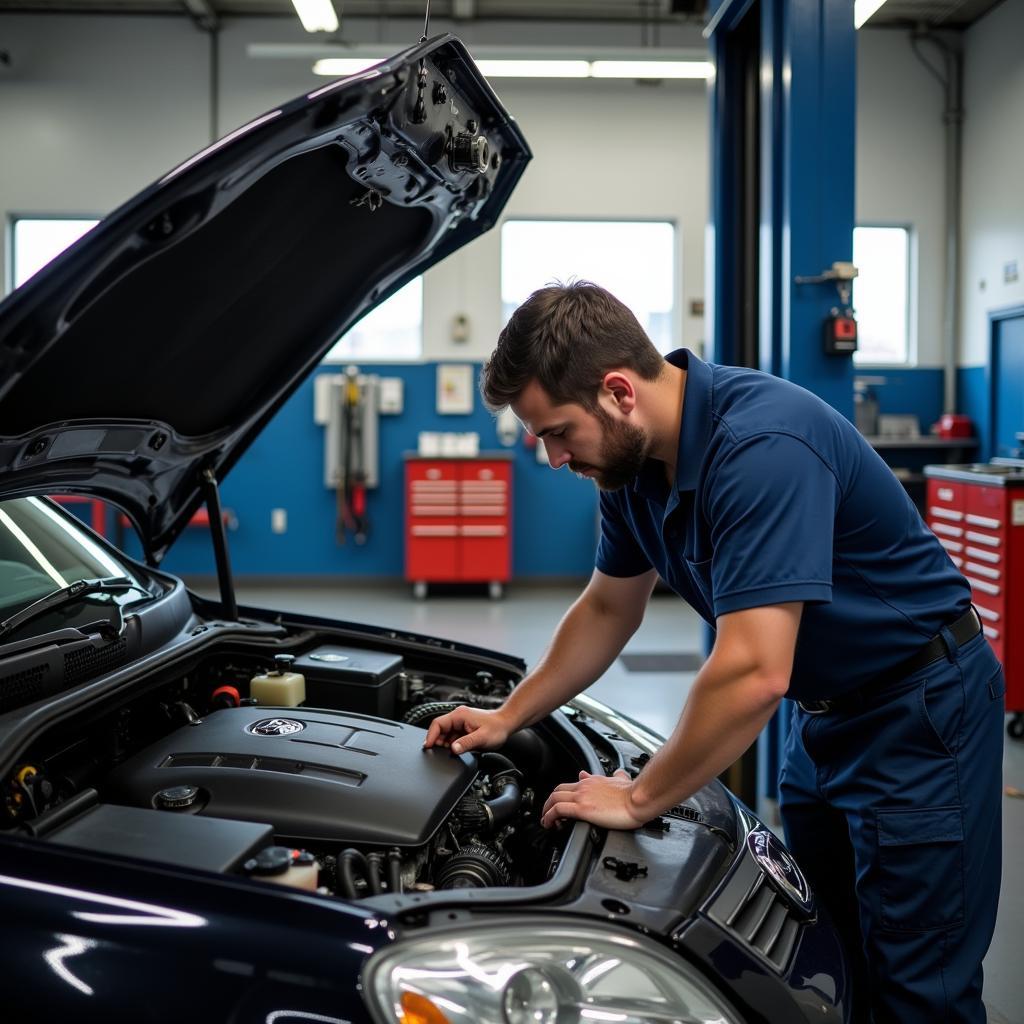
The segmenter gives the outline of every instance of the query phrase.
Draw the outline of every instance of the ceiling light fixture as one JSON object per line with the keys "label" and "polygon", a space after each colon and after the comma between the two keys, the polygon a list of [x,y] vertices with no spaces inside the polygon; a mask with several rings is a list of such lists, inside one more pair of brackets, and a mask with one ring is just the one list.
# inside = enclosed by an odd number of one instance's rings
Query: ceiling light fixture
{"label": "ceiling light fixture", "polygon": [[291,0],[305,30],[310,33],[321,32],[336,32],[339,27],[339,21],[331,0]]}
{"label": "ceiling light fixture", "polygon": [[884,4],[886,0],[855,0],[854,9],[854,25],[855,29],[860,29]]}
{"label": "ceiling light fixture", "polygon": [[[485,46],[474,47],[473,56],[482,74],[489,79],[505,78],[576,79],[594,78],[646,80],[696,80],[712,78],[714,69],[705,52],[646,48],[641,49],[523,48]],[[393,47],[377,45],[264,44],[251,42],[247,47],[248,56],[256,58],[302,58],[314,60],[314,74],[336,78],[356,74],[373,66],[392,54]]]}

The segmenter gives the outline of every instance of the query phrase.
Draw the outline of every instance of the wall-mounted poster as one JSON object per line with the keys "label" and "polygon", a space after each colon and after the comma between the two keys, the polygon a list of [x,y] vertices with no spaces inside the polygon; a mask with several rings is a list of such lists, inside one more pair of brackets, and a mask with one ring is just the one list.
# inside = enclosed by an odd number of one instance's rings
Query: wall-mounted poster
{"label": "wall-mounted poster", "polygon": [[458,364],[440,363],[437,368],[437,413],[442,414],[470,414],[473,410],[473,366],[469,364]]}

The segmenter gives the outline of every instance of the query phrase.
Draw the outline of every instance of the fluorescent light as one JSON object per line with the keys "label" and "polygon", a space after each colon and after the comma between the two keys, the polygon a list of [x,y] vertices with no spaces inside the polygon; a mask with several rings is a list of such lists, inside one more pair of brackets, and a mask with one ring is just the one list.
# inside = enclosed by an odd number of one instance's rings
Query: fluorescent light
{"label": "fluorescent light", "polygon": [[482,74],[488,78],[510,77],[519,78],[587,78],[590,73],[590,65],[586,60],[508,59],[481,59],[475,62]]}
{"label": "fluorescent light", "polygon": [[[708,79],[713,73],[713,66],[709,62],[693,61],[629,61],[601,60],[590,62],[583,60],[480,59],[475,63],[486,78],[517,78],[578,79],[587,78],[624,79]],[[348,57],[344,58],[322,58],[313,63],[314,74],[338,78],[356,74],[381,62],[382,57]]]}
{"label": "fluorescent light", "polygon": [[708,79],[713,73],[713,65],[705,61],[631,60],[594,60],[591,65],[591,76],[595,78],[656,79]]}
{"label": "fluorescent light", "polygon": [[316,61],[313,67],[313,72],[318,75],[339,78],[355,74],[374,66],[384,58],[325,58]]}
{"label": "fluorescent light", "polygon": [[319,32],[336,32],[339,27],[339,22],[331,0],[292,0],[293,4],[305,30],[310,33]]}
{"label": "fluorescent light", "polygon": [[885,0],[855,0],[854,9],[854,25],[855,29],[861,28],[877,11],[880,7],[884,4]]}

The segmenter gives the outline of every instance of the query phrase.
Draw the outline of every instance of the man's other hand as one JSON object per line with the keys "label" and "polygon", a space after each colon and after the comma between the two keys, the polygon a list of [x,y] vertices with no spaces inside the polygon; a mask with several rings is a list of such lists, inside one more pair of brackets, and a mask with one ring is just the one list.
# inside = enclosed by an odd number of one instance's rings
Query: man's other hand
{"label": "man's other hand", "polygon": [[453,753],[460,754],[470,750],[492,750],[503,746],[512,730],[501,709],[489,710],[461,706],[450,712],[440,716],[431,722],[423,745],[424,749],[435,746],[450,747]]}
{"label": "man's other hand", "polygon": [[560,784],[549,796],[542,811],[541,824],[548,829],[564,819],[580,819],[605,828],[628,830],[636,829],[648,819],[640,820],[631,801],[632,778],[620,768],[611,777],[597,776],[581,770],[578,782]]}

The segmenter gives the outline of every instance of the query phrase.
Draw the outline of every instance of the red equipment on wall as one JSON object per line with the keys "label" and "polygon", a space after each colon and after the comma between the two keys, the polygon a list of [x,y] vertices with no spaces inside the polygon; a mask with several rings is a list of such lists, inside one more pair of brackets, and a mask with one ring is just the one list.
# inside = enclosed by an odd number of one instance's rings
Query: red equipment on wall
{"label": "red equipment on wall", "polygon": [[499,597],[511,574],[511,552],[512,462],[509,453],[496,453],[476,458],[439,458],[406,454],[406,543],[405,578],[414,584],[415,596],[425,596],[427,584],[433,582],[464,582],[489,583],[492,597]]}
{"label": "red equipment on wall", "polygon": [[1006,709],[1015,713],[1007,728],[1011,737],[1024,738],[1024,466],[993,463],[975,466],[936,465],[924,467],[927,480],[927,522],[971,585],[974,604],[983,622],[984,631],[1006,674]]}

